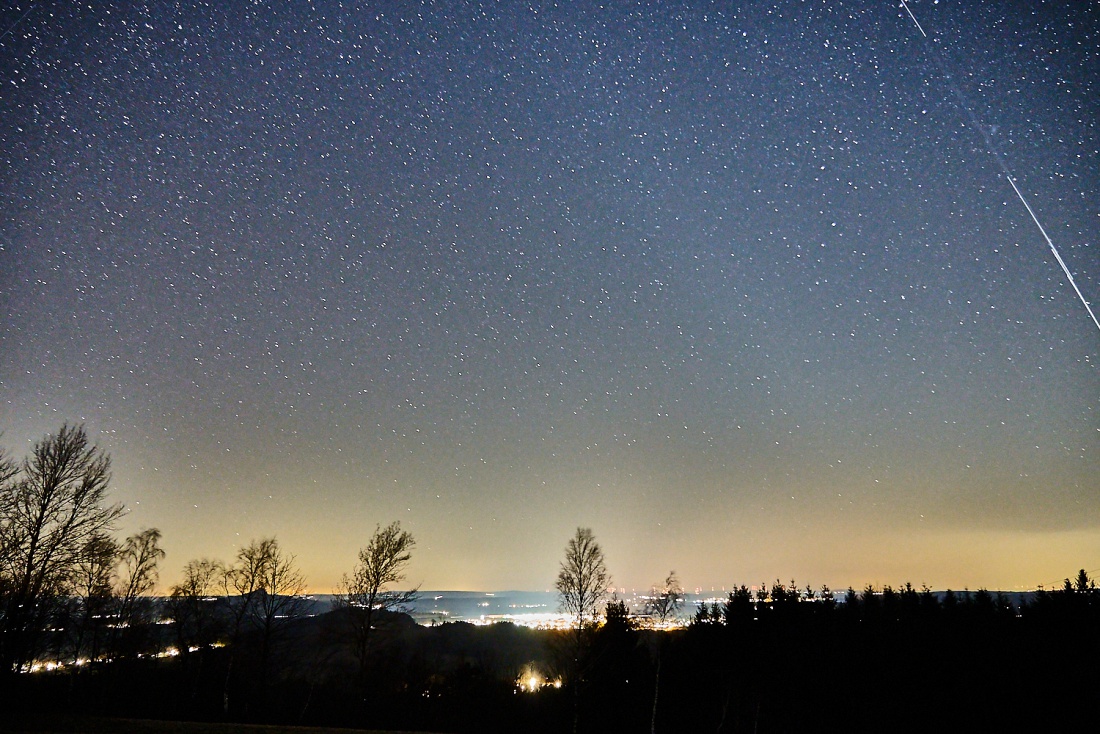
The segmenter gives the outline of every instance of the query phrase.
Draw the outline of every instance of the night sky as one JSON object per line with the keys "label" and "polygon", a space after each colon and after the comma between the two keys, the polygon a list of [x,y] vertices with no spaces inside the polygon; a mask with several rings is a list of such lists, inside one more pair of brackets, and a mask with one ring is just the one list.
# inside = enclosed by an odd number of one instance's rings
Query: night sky
{"label": "night sky", "polygon": [[0,14],[0,442],[17,458],[64,422],[82,423],[115,462],[111,496],[129,508],[121,533],[157,525],[165,535],[164,587],[195,556],[231,558],[242,543],[272,534],[297,558],[315,591],[330,591],[377,525],[399,520],[419,540],[409,578],[431,589],[550,588],[566,541],[577,526],[592,526],[618,587],[647,587],[675,568],[688,588],[772,582],[1033,588],[1100,565],[1100,334],[985,143],[994,144],[1090,302],[1100,301],[1100,6],[1096,3],[911,1],[927,41],[898,3],[781,1],[732,3],[18,2]]}

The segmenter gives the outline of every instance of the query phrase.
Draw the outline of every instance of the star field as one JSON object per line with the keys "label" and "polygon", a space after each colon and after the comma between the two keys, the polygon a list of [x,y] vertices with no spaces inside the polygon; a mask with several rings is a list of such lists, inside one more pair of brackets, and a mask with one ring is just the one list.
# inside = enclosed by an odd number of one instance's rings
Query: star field
{"label": "star field", "polygon": [[330,589],[377,525],[399,519],[420,541],[410,573],[427,588],[544,588],[551,585],[563,544],[578,524],[594,528],[618,585],[646,587],[675,567],[688,586],[760,582],[776,576],[838,586],[905,582],[1010,588],[1052,582],[1100,560],[1099,335],[983,139],[997,147],[1091,303],[1100,295],[1100,31],[1096,4],[910,2],[929,39],[892,3],[783,1],[739,3],[20,3],[0,15],[0,120],[0,443],[17,456],[64,421],[82,422],[114,459],[113,496],[130,507],[125,530],[157,525],[164,533],[166,581],[193,556],[231,557],[250,538],[276,534],[320,592]]}

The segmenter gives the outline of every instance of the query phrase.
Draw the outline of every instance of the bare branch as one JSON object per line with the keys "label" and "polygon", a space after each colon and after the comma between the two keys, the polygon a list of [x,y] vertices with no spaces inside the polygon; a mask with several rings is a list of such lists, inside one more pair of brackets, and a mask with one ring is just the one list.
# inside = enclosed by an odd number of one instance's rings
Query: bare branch
{"label": "bare branch", "polygon": [[79,566],[94,540],[110,534],[124,510],[121,505],[104,505],[110,478],[110,461],[104,452],[90,445],[85,428],[64,425],[56,435],[48,435],[34,445],[31,456],[23,461],[17,474],[7,457],[0,460],[0,601],[0,666],[18,667],[33,653],[38,636],[61,599],[73,592]]}
{"label": "bare branch", "polygon": [[579,628],[594,623],[598,616],[600,603],[605,599],[611,583],[611,577],[607,570],[603,553],[590,528],[578,528],[574,537],[569,540],[555,587],[558,592],[561,609],[573,618],[575,627]]}

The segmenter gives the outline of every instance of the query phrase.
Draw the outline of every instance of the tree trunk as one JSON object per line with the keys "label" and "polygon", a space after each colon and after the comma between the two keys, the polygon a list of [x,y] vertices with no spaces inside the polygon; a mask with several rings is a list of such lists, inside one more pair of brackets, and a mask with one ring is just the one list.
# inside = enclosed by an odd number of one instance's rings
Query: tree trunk
{"label": "tree trunk", "polygon": [[661,666],[662,657],[661,652],[661,641],[659,640],[657,649],[657,653],[655,677],[654,692],[651,719],[651,734],[656,734],[656,725],[658,706],[659,689]]}

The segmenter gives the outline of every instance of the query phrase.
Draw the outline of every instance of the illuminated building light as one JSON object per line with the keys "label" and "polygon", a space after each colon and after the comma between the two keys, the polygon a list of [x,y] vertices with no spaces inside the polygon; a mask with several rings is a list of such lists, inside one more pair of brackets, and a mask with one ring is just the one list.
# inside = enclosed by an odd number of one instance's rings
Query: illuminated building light
{"label": "illuminated building light", "polygon": [[555,688],[562,688],[562,680],[559,678],[551,680],[546,678],[534,664],[529,664],[525,666],[516,680],[516,687],[519,692],[528,693],[536,693],[541,689],[548,686]]}

